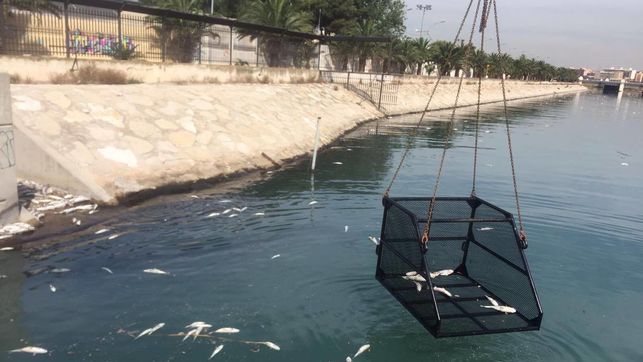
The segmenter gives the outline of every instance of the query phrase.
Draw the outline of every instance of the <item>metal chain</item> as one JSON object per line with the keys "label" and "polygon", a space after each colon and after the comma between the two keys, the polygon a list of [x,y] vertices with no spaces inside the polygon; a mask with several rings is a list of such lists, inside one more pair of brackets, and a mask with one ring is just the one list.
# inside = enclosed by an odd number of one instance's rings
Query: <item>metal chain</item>
{"label": "metal chain", "polygon": [[[454,104],[445,138],[438,171],[431,201],[428,206],[427,221],[426,225],[424,227],[423,233],[421,241],[425,251],[429,240],[430,231],[437,195],[439,187],[448,144],[453,126],[458,105],[464,77],[460,75],[460,79]],[[463,58],[465,64],[468,59],[469,53],[472,47],[474,34],[478,16],[480,9],[481,0],[478,0],[475,15],[474,15],[468,43],[465,49],[465,53]]]}
{"label": "metal chain", "polygon": [[[405,150],[399,163],[383,196],[388,197],[391,189],[398,176],[402,166],[410,150],[411,144],[417,135],[418,132],[423,121],[442,78],[442,71],[439,69],[438,77],[429,98],[420,118],[412,133],[408,139]],[[470,0],[469,4],[459,27],[456,35],[452,44],[454,46],[456,45],[473,3],[473,0]]]}
{"label": "metal chain", "polygon": [[[515,200],[519,225],[519,235],[520,239],[523,243],[523,247],[527,248],[527,237],[524,228],[520,206],[519,198],[513,153],[510,129],[507,107],[506,89],[505,82],[505,72],[504,63],[501,62],[501,67],[502,75],[501,80],[503,99],[504,114],[505,120],[509,154],[510,159]],[[499,26],[496,0],[493,0],[493,9],[495,22],[497,46],[498,54],[501,55],[501,47]]]}
{"label": "metal chain", "polygon": [[[481,102],[482,73],[480,72],[478,79],[477,106],[476,104],[476,121],[475,134],[474,155],[473,168],[472,183],[472,187],[471,196],[476,196],[477,165],[478,155],[479,133],[480,110]],[[485,32],[487,23],[488,11],[489,0],[484,0],[482,17],[481,19],[480,30],[481,34],[480,47],[481,52],[484,52],[484,46]]]}

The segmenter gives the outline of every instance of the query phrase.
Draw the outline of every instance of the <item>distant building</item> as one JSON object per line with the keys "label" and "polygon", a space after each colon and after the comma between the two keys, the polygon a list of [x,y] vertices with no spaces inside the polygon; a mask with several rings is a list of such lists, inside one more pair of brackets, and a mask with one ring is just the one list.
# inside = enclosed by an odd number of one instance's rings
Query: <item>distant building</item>
{"label": "distant building", "polygon": [[631,68],[626,69],[621,67],[617,69],[613,67],[609,69],[604,69],[600,71],[600,79],[621,80],[635,80],[636,75],[637,71]]}
{"label": "distant building", "polygon": [[635,76],[634,81],[643,83],[643,71],[640,71],[635,74]]}
{"label": "distant building", "polygon": [[594,72],[591,68],[587,68],[581,67],[582,68],[578,68],[578,74],[579,78],[581,76],[586,79],[594,77],[595,73]]}

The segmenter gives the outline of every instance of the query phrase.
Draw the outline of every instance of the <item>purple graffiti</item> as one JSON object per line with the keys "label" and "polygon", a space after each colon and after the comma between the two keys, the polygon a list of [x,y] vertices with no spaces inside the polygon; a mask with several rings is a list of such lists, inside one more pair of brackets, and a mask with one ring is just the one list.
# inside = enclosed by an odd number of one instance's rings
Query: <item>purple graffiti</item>
{"label": "purple graffiti", "polygon": [[[115,51],[115,47],[119,42],[118,36],[115,36],[108,34],[97,33],[93,34],[86,34],[78,29],[69,33],[68,47],[69,47],[71,53],[76,54],[99,55],[111,55]],[[123,35],[122,40],[123,47],[129,50],[135,49],[136,47],[133,43],[131,38]]]}

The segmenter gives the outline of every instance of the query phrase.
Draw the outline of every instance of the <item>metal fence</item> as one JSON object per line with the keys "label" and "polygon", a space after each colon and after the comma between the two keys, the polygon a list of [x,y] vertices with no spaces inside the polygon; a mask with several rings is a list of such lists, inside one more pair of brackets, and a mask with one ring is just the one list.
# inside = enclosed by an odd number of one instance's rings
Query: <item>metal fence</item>
{"label": "metal fence", "polygon": [[137,3],[100,0],[72,0],[54,3],[58,10],[56,15],[50,12],[36,13],[20,10],[12,6],[10,0],[0,1],[8,10],[4,26],[0,27],[1,49],[3,54],[83,58],[92,59],[103,58],[136,59],[154,62],[168,62],[314,68],[334,68],[334,61],[328,61],[322,66],[322,54],[326,55],[324,59],[333,57],[333,43],[345,41],[356,43],[374,42],[378,43],[391,42],[387,37],[334,37],[289,31],[282,29],[240,22],[236,20],[184,13],[141,5]]}
{"label": "metal fence", "polygon": [[338,84],[355,93],[362,98],[371,102],[381,110],[397,103],[397,98],[399,87],[403,76],[398,75],[379,73],[381,74],[354,72],[321,71],[321,80],[326,83],[333,83]]}

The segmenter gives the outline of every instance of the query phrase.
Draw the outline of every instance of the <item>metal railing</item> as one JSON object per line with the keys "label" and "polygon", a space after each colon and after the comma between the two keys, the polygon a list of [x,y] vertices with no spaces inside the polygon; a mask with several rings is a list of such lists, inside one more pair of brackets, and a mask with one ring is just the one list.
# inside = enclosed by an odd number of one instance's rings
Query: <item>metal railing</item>
{"label": "metal railing", "polygon": [[386,106],[396,105],[400,82],[401,84],[402,75],[380,73],[380,74],[357,72],[349,72],[327,71],[320,71],[320,79],[326,83],[333,83],[338,84],[355,93],[362,98],[372,103],[380,110],[385,110]]}

